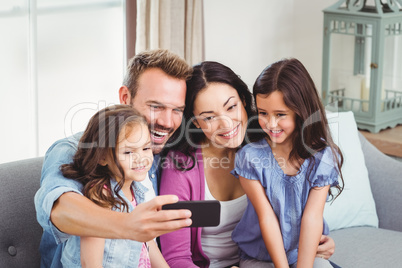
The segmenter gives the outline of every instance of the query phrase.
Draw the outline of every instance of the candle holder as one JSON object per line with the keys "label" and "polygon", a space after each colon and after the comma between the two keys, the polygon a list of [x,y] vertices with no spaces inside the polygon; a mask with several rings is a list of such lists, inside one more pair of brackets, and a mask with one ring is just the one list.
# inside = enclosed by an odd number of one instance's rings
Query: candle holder
{"label": "candle holder", "polygon": [[328,110],[347,111],[353,111],[358,127],[376,133],[385,128],[392,127],[402,123],[402,0],[391,0],[385,1],[375,0],[371,1],[349,0],[342,0],[323,10],[324,16],[322,88],[322,95],[324,104]]}

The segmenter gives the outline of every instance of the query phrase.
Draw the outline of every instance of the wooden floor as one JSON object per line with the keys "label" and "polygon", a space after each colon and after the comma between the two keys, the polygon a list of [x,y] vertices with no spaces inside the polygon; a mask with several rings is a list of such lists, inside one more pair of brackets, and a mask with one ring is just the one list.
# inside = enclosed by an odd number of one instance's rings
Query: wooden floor
{"label": "wooden floor", "polygon": [[372,144],[376,146],[379,150],[388,155],[399,157],[402,157],[402,125],[399,125],[394,128],[390,128],[383,130],[378,133],[371,133],[367,131],[360,131]]}

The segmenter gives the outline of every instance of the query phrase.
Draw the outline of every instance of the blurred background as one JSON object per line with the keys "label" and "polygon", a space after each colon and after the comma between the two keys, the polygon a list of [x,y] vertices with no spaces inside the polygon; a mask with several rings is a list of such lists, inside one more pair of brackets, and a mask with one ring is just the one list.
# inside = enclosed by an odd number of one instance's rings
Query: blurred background
{"label": "blurred background", "polygon": [[[0,135],[1,145],[0,163],[44,155],[49,146],[56,140],[84,130],[89,118],[98,110],[118,102],[118,91],[124,77],[127,60],[140,49],[162,47],[171,49],[186,58],[191,65],[203,60],[218,61],[232,68],[248,85],[251,90],[255,79],[267,65],[284,57],[295,57],[301,60],[310,72],[319,90],[321,82],[323,31],[323,9],[333,4],[335,0],[311,0],[307,1],[283,0],[139,0],[0,0],[0,116],[1,128]],[[189,40],[180,44],[181,50],[176,50],[174,44],[179,39],[176,29],[177,24]],[[155,11],[148,17],[143,14],[156,5],[161,19],[155,21]],[[185,12],[179,24],[169,22],[181,9]],[[148,37],[154,27],[158,37]]]}

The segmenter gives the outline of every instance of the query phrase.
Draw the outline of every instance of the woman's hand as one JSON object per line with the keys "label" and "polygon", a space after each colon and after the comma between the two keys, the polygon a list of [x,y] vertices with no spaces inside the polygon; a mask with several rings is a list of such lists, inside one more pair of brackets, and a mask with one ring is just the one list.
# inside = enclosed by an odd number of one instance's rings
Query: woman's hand
{"label": "woman's hand", "polygon": [[320,243],[317,249],[317,253],[316,257],[325,258],[323,259],[328,259],[332,256],[335,251],[335,243],[333,239],[332,238],[328,236],[322,235],[320,241]]}

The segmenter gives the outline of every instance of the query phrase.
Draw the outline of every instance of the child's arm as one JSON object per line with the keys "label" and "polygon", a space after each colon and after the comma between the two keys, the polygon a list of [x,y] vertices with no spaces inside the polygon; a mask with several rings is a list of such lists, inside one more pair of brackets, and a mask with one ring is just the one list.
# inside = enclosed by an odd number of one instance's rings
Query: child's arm
{"label": "child's arm", "polygon": [[103,263],[103,255],[104,251],[105,239],[101,238],[93,237],[81,237],[80,239],[81,255],[81,264],[83,268],[101,268]]}
{"label": "child's arm", "polygon": [[328,185],[324,187],[315,187],[311,189],[309,195],[303,214],[301,222],[301,226],[299,244],[299,249],[298,256],[297,267],[313,267],[314,260],[315,256],[316,258],[317,248],[319,244],[323,229],[323,215],[324,207],[326,200],[328,192],[330,186]]}
{"label": "child's arm", "polygon": [[276,268],[283,267],[289,267],[289,266],[284,248],[283,240],[278,220],[266,195],[264,189],[259,181],[255,180],[249,180],[239,176],[241,185],[246,193],[254,208],[258,216],[261,232],[267,249]]}
{"label": "child's arm", "polygon": [[169,267],[167,263],[163,257],[155,241],[156,240],[152,240],[148,242],[147,243],[147,244],[149,248],[149,254],[152,268],[153,267],[155,267],[160,268],[158,267],[165,268],[163,267],[169,268]]}

